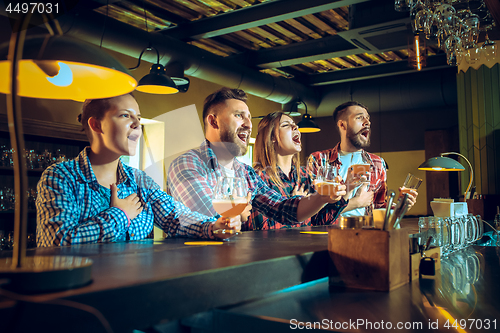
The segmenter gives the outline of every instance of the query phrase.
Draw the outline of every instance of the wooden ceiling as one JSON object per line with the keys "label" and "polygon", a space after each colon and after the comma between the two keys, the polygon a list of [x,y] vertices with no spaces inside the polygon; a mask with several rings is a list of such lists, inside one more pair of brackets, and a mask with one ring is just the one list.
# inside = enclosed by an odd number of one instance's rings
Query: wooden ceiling
{"label": "wooden ceiling", "polygon": [[[366,77],[372,77],[384,73],[413,71],[408,65],[408,40],[411,40],[409,13],[399,13],[394,11],[394,0],[380,0],[376,1],[358,0],[327,1],[323,0],[131,0],[114,1],[98,1],[101,5],[94,9],[97,13],[149,32],[164,34],[218,55],[274,76],[293,78],[307,85],[323,85]],[[431,57],[443,52],[431,44],[426,47],[427,55]],[[435,66],[444,67],[445,61],[442,53]],[[394,69],[375,65],[399,63]],[[344,70],[364,68],[363,72],[350,71],[340,74]]]}

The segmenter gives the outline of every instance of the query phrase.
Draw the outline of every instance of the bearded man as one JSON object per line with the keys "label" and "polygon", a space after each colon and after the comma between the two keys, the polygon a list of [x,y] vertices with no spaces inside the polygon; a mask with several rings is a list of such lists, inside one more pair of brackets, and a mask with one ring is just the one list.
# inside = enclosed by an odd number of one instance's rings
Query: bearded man
{"label": "bearded man", "polygon": [[339,200],[346,194],[345,186],[341,187],[338,192],[329,196],[316,193],[306,197],[296,196],[288,199],[267,186],[265,182],[257,175],[253,168],[240,162],[235,157],[245,155],[249,143],[252,127],[251,116],[247,103],[247,94],[241,89],[222,88],[207,97],[204,102],[203,115],[205,139],[199,148],[191,150],[175,159],[170,165],[168,175],[168,189],[172,196],[188,207],[199,212],[210,212],[213,216],[217,214],[212,205],[212,196],[218,177],[224,176],[244,178],[248,189],[251,194],[251,204],[242,218],[243,223],[247,217],[249,209],[255,209],[270,219],[278,221],[283,224],[295,224],[303,221],[316,214],[326,203],[335,203],[339,205],[345,205],[344,200]]}
{"label": "bearded man", "polygon": [[[337,168],[339,174],[345,182],[347,189],[347,193],[344,199],[349,201],[342,214],[344,216],[355,216],[370,215],[372,208],[386,208],[387,176],[387,167],[385,161],[380,157],[364,150],[370,146],[371,128],[370,116],[367,107],[357,101],[349,101],[338,106],[333,113],[333,117],[341,138],[340,142],[332,149],[313,153],[310,159],[312,165],[308,170],[313,178],[316,172],[316,168],[322,161],[326,161]],[[355,165],[369,165],[366,175],[360,175],[351,167]],[[415,189],[409,192],[409,209],[415,204],[417,195]],[[367,181],[363,181],[362,177],[366,177]]]}

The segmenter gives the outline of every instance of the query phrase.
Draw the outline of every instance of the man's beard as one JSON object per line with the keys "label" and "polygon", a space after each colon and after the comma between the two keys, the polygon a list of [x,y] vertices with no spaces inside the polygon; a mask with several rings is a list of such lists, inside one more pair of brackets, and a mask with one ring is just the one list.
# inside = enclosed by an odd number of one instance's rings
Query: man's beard
{"label": "man's beard", "polygon": [[221,129],[220,139],[224,144],[227,150],[234,156],[242,156],[246,154],[248,147],[248,143],[243,143],[237,135],[236,133],[230,131],[226,126],[222,126]]}
{"label": "man's beard", "polygon": [[360,140],[361,132],[362,132],[367,129],[361,129],[358,133],[354,133],[352,129],[348,128],[347,134],[347,138],[353,146],[357,149],[364,149],[369,147],[371,142],[370,143],[371,131],[368,134],[366,142]]}

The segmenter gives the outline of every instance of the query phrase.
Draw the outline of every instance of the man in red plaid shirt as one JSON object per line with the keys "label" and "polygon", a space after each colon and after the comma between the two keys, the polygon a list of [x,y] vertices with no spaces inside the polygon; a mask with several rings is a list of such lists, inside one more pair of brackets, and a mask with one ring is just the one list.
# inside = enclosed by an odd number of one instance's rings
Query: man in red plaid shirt
{"label": "man in red plaid shirt", "polygon": [[267,186],[251,167],[238,161],[235,157],[244,155],[248,146],[252,127],[250,111],[246,103],[247,95],[243,90],[237,89],[222,88],[207,97],[204,104],[203,116],[206,138],[199,148],[193,149],[178,157],[171,163],[168,174],[168,187],[171,194],[176,200],[181,202],[192,210],[213,215],[217,214],[212,205],[212,196],[218,177],[223,176],[243,177],[251,194],[252,209],[257,210],[268,218],[278,221],[283,224],[295,224],[303,221],[319,212],[324,205],[337,202],[346,194],[344,185],[338,192],[329,196],[314,194],[308,197],[295,196],[288,199]]}
{"label": "man in red plaid shirt", "polygon": [[[386,173],[387,167],[385,162],[381,157],[363,150],[370,146],[371,126],[370,118],[366,106],[356,101],[349,101],[338,106],[332,113],[342,140],[332,149],[316,152],[310,155],[308,172],[314,177],[317,167],[327,163],[336,167],[347,185],[347,194],[344,198],[350,200],[342,213],[343,216],[354,216],[369,215],[372,208],[385,208],[387,187],[386,182],[387,177]],[[357,164],[369,165],[369,183],[360,183],[359,179],[354,179],[350,167]],[[414,190],[406,190],[409,194],[409,209],[415,204],[418,193]]]}

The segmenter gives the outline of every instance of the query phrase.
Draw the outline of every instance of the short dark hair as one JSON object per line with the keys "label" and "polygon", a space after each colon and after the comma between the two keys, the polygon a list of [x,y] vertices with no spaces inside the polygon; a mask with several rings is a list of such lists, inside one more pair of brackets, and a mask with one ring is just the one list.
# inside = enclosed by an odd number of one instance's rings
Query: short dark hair
{"label": "short dark hair", "polygon": [[338,120],[340,119],[345,120],[345,113],[348,107],[353,106],[358,106],[363,108],[368,111],[367,107],[361,103],[356,101],[348,101],[336,107],[333,113],[333,117],[334,119],[335,125],[338,129]]}
{"label": "short dark hair", "polygon": [[[235,99],[240,100],[246,103],[248,98],[247,94],[243,90],[239,89],[232,89],[224,87],[206,97],[204,102],[203,113],[203,120],[205,128],[206,119],[215,106],[219,105],[230,99]],[[218,114],[215,110],[214,114]]]}
{"label": "short dark hair", "polygon": [[82,130],[85,131],[90,143],[92,143],[92,136],[90,128],[88,124],[88,120],[92,117],[97,120],[102,120],[107,112],[111,107],[111,99],[118,97],[129,95],[135,99],[132,93],[129,93],[124,95],[107,98],[99,99],[87,99],[84,103],[82,109],[82,113],[78,115],[78,120],[82,125]]}

